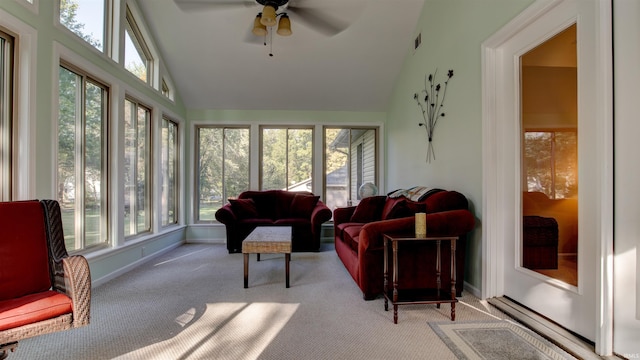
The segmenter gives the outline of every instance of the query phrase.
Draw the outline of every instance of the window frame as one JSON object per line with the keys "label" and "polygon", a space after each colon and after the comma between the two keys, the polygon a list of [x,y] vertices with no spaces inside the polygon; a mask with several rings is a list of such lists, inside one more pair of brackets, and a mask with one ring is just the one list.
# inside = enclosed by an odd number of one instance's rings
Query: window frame
{"label": "window frame", "polygon": [[[163,114],[161,118],[160,145],[160,176],[161,180],[160,185],[160,226],[163,228],[179,224],[180,208],[180,169],[180,153],[180,130],[181,128],[179,122],[174,120],[168,116]],[[169,173],[173,173],[174,185],[167,185],[167,187],[173,186],[173,192],[169,191],[165,192],[165,179],[169,179]],[[169,132],[167,132],[167,140],[164,136],[165,123],[174,127],[174,138],[169,140]],[[171,164],[169,153],[172,149],[164,144],[173,144],[173,161],[171,167],[173,171],[169,171],[169,166],[165,166],[165,161]],[[169,218],[170,207],[169,197],[173,199],[173,218],[171,222]],[[167,199],[164,198],[167,193]]]}
{"label": "window frame", "polygon": [[[139,224],[136,217],[130,217],[130,233],[125,233],[125,241],[146,234],[151,233],[153,228],[153,207],[152,190],[154,185],[152,176],[153,170],[152,148],[153,144],[152,133],[153,135],[153,128],[152,124],[153,114],[152,108],[131,96],[125,94],[125,100],[123,106],[123,111],[127,106],[127,102],[133,104],[135,111],[131,113],[136,115],[131,118],[136,120],[132,126],[136,132],[135,143],[136,153],[135,158],[139,160],[139,154],[136,150],[140,148],[139,138],[140,120],[137,115],[140,108],[145,111],[145,123],[143,127],[145,131],[144,145],[145,172],[144,177],[144,202],[143,209],[145,222],[143,230],[138,230]],[[134,180],[138,178],[138,165],[136,161],[136,166],[132,167]],[[124,176],[127,171],[123,171],[123,177],[124,195],[126,200],[127,193],[126,184],[124,182]],[[135,201],[137,202],[137,186],[134,185],[133,188]],[[124,156],[127,157],[127,145],[125,140],[124,149]],[[126,120],[123,119],[123,124],[126,132]],[[126,207],[126,201],[123,201],[123,207]],[[137,206],[133,205],[133,209],[138,210]],[[133,199],[129,199],[131,208],[131,202]],[[123,164],[126,164],[124,157]]]}
{"label": "window frame", "polygon": [[114,11],[113,0],[99,0],[103,2],[103,7],[104,11],[103,18],[102,39],[98,39],[102,42],[102,49],[98,48],[85,39],[83,36],[90,36],[86,34],[80,35],[68,27],[62,22],[60,21],[61,11],[61,0],[56,0],[55,8],[56,14],[56,22],[63,29],[64,29],[76,39],[93,50],[98,52],[107,56],[111,56],[113,44],[113,25]]}
{"label": "window frame", "polygon": [[[194,199],[193,203],[194,219],[194,223],[213,223],[217,221],[215,219],[209,220],[202,220],[200,216],[200,200],[202,197],[201,190],[200,177],[199,175],[201,170],[200,165],[201,161],[200,148],[200,130],[205,129],[222,129],[224,136],[224,131],[228,129],[241,129],[247,131],[248,140],[247,156],[248,160],[247,167],[247,182],[248,186],[246,190],[250,190],[251,186],[251,179],[252,173],[251,169],[252,159],[252,135],[251,126],[247,125],[218,125],[203,124],[199,125],[195,125],[194,138],[194,158],[195,162],[194,167]],[[222,156],[222,169],[223,189],[221,189],[221,195],[222,201],[225,201],[228,195],[224,182],[225,174],[225,141],[223,135]]]}
{"label": "window frame", "polygon": [[15,77],[16,45],[14,36],[0,28],[0,44],[4,44],[0,50],[0,157],[0,185],[0,201],[9,201],[12,199],[13,187],[13,178],[12,173],[14,152],[13,154],[14,134],[14,109]]}
{"label": "window frame", "polygon": [[[550,194],[545,191],[542,192],[550,198],[548,199],[563,199],[566,197],[557,197],[556,188],[557,175],[556,168],[557,161],[556,150],[556,133],[568,133],[575,134],[576,146],[576,155],[577,157],[578,145],[578,129],[571,127],[563,127],[561,128],[527,128],[523,130],[522,139],[522,147],[523,145],[522,154],[523,158],[522,165],[522,170],[525,176],[522,176],[524,183],[523,185],[526,191],[530,191],[528,184],[528,172],[525,159],[526,157],[526,133],[547,133],[551,134],[551,141],[549,170],[552,175],[550,182]],[[578,164],[578,160],[576,156],[576,167]],[[577,176],[577,169],[576,171],[576,178]]]}
{"label": "window frame", "polygon": [[258,179],[258,185],[260,190],[265,190],[263,182],[264,154],[264,130],[274,129],[279,130],[286,130],[287,132],[286,148],[287,154],[285,155],[286,161],[285,168],[286,188],[289,189],[288,179],[289,181],[289,164],[288,166],[289,152],[288,142],[289,136],[289,130],[311,130],[312,148],[312,152],[310,161],[311,165],[311,172],[310,176],[311,182],[311,188],[310,192],[315,192],[316,186],[314,179],[315,178],[316,168],[315,160],[316,156],[316,140],[315,136],[316,132],[316,126],[307,124],[287,125],[278,125],[264,124],[259,126],[259,148],[258,162],[259,166]]}
{"label": "window frame", "polygon": [[[379,191],[383,189],[382,179],[380,177],[381,170],[383,165],[383,160],[380,156],[382,125],[356,125],[352,126],[326,125],[322,127],[323,149],[323,198],[328,207],[332,207],[349,206],[355,205],[360,201],[357,181],[358,173],[362,172],[362,183],[373,181],[374,184],[378,187]],[[345,166],[347,167],[346,172],[347,181],[346,185],[346,204],[340,204],[334,205],[328,195],[327,172],[327,152],[329,146],[327,136],[327,129],[345,130],[349,130],[348,141],[348,152]],[[354,131],[361,131],[364,137],[368,131],[373,131],[373,146],[374,166],[373,173],[369,174],[365,171],[366,163],[365,155],[366,151],[365,140],[362,136],[354,139],[353,134]],[[357,147],[362,144],[362,163],[358,164]],[[356,151],[352,153],[355,146]]]}
{"label": "window frame", "polygon": [[[78,204],[74,209],[74,223],[73,236],[75,245],[66,247],[72,253],[84,253],[98,249],[107,248],[110,244],[110,229],[108,225],[110,199],[108,195],[111,187],[110,180],[110,165],[108,160],[110,152],[110,136],[111,104],[112,100],[111,85],[68,61],[59,58],[58,69],[63,68],[82,78],[82,90],[80,104],[76,104],[76,109],[82,111],[81,120],[76,119],[75,127],[80,129],[85,122],[86,115],[85,110],[86,96],[85,91],[87,83],[93,84],[103,89],[106,99],[102,99],[101,145],[101,168],[100,187],[101,191],[100,204],[100,217],[99,222],[101,231],[100,235],[101,240],[94,244],[87,245],[85,220],[83,216],[86,210],[85,195],[81,196]],[[75,177],[80,177],[86,170],[83,150],[75,148],[75,154],[74,167]],[[85,193],[84,181],[76,179],[74,189],[76,195]],[[56,167],[55,184],[59,184],[59,143],[56,143]],[[56,134],[59,130],[60,108],[58,108],[56,127]],[[80,141],[84,150],[85,143],[81,140],[75,139],[76,144]],[[60,80],[58,77],[57,91],[59,99],[59,84]],[[82,169],[75,168],[78,164],[82,165]],[[80,137],[84,138],[84,128]],[[65,230],[65,234],[69,234],[70,231]],[[76,199],[74,195],[74,204]]]}
{"label": "window frame", "polygon": [[142,79],[128,69],[125,60],[127,56],[126,51],[127,51],[125,46],[124,50],[123,67],[129,72],[147,84],[153,87],[154,71],[154,67],[155,59],[141,28],[137,18],[127,2],[125,9],[125,23],[123,29],[126,37],[128,32],[128,34],[138,54],[145,63],[146,71],[146,79]]}

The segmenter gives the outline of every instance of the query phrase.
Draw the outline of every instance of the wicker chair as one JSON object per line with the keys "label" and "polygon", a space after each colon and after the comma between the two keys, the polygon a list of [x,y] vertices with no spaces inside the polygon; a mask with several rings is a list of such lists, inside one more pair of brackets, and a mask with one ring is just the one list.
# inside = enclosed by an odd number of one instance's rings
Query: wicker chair
{"label": "wicker chair", "polygon": [[0,202],[0,359],[8,358],[9,352],[15,351],[19,340],[45,334],[79,327],[89,324],[90,316],[91,279],[87,260],[80,255],[68,256],[64,241],[60,207],[57,201],[51,200],[33,201]]}

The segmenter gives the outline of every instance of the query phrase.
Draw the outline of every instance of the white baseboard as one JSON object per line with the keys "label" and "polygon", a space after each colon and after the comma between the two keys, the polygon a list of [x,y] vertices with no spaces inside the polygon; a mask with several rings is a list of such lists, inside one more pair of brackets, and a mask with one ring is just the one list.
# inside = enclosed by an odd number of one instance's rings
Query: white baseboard
{"label": "white baseboard", "polygon": [[476,287],[465,281],[463,285],[464,292],[465,291],[466,291],[470,293],[476,297],[480,299],[482,299],[481,294],[481,290]]}

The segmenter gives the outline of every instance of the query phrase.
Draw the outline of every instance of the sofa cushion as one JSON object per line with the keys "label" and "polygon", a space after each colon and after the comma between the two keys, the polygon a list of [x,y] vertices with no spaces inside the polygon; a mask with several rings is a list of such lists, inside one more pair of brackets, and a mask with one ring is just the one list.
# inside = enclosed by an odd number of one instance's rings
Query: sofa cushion
{"label": "sofa cushion", "polygon": [[49,261],[45,229],[44,212],[41,204],[37,201],[22,201],[10,203],[0,203],[0,216],[3,220],[2,234],[0,240],[0,284],[0,300],[12,299],[31,294],[47,291],[51,286],[49,270]]}
{"label": "sofa cushion", "polygon": [[358,204],[352,216],[349,222],[366,223],[380,220],[386,198],[385,196],[370,196],[372,197],[363,198]]}
{"label": "sofa cushion", "polygon": [[358,242],[361,229],[364,224],[353,224],[355,225],[345,227],[343,231],[343,240],[350,248],[356,252],[358,252]]}
{"label": "sofa cushion", "polygon": [[320,197],[311,195],[295,194],[290,207],[290,216],[297,218],[310,218],[313,211]]}
{"label": "sofa cushion", "polygon": [[257,218],[259,217],[259,213],[255,203],[253,199],[229,199],[231,206],[233,211],[239,219]]}
{"label": "sofa cushion", "polygon": [[72,312],[72,302],[69,297],[61,293],[50,290],[9,300],[0,301],[0,331],[36,322],[54,318],[61,315]]}
{"label": "sofa cushion", "polygon": [[258,215],[257,217],[275,219],[278,215],[276,211],[277,206],[276,201],[276,190],[267,190],[265,191],[246,191],[240,194],[239,198],[244,199],[252,199],[254,202],[257,209]]}
{"label": "sofa cushion", "polygon": [[294,198],[297,194],[295,192],[283,191],[279,191],[275,197],[275,216],[272,218],[277,219],[288,218],[292,217],[290,208]]}
{"label": "sofa cushion", "polygon": [[468,209],[468,202],[465,196],[458,192],[454,191],[440,191],[433,194],[427,198],[424,202],[427,208],[427,212],[430,213],[459,209]]}

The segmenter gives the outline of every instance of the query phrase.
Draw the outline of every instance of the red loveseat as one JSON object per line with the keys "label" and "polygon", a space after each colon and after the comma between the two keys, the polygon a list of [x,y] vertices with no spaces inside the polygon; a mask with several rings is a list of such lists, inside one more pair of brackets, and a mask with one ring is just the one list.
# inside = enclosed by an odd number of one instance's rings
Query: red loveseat
{"label": "red loveseat", "polygon": [[242,249],[242,241],[258,226],[292,226],[292,252],[319,251],[320,245],[322,223],[328,221],[332,215],[331,210],[316,196],[309,192],[294,192],[279,190],[267,190],[265,191],[246,191],[241,193],[237,199],[232,199],[215,213],[215,218],[226,226],[227,246],[229,253],[239,253]]}
{"label": "red loveseat", "polygon": [[[475,222],[474,217],[468,209],[466,196],[454,191],[437,190],[431,192],[424,198],[419,201],[412,201],[404,197],[394,198],[383,196],[376,196],[363,199],[356,207],[336,208],[333,213],[335,245],[335,250],[348,271],[362,291],[365,300],[374,299],[383,292],[383,234],[415,234],[415,212],[427,212],[427,233],[431,236],[460,236],[456,250],[456,292],[459,297],[463,290],[466,234],[473,229]],[[400,244],[398,255],[399,271],[399,289],[436,289],[435,267],[436,259],[436,246],[434,242],[409,243]],[[450,269],[450,248],[444,242],[441,248],[442,269]],[[443,284],[451,284],[449,271],[442,271],[441,278]]]}

